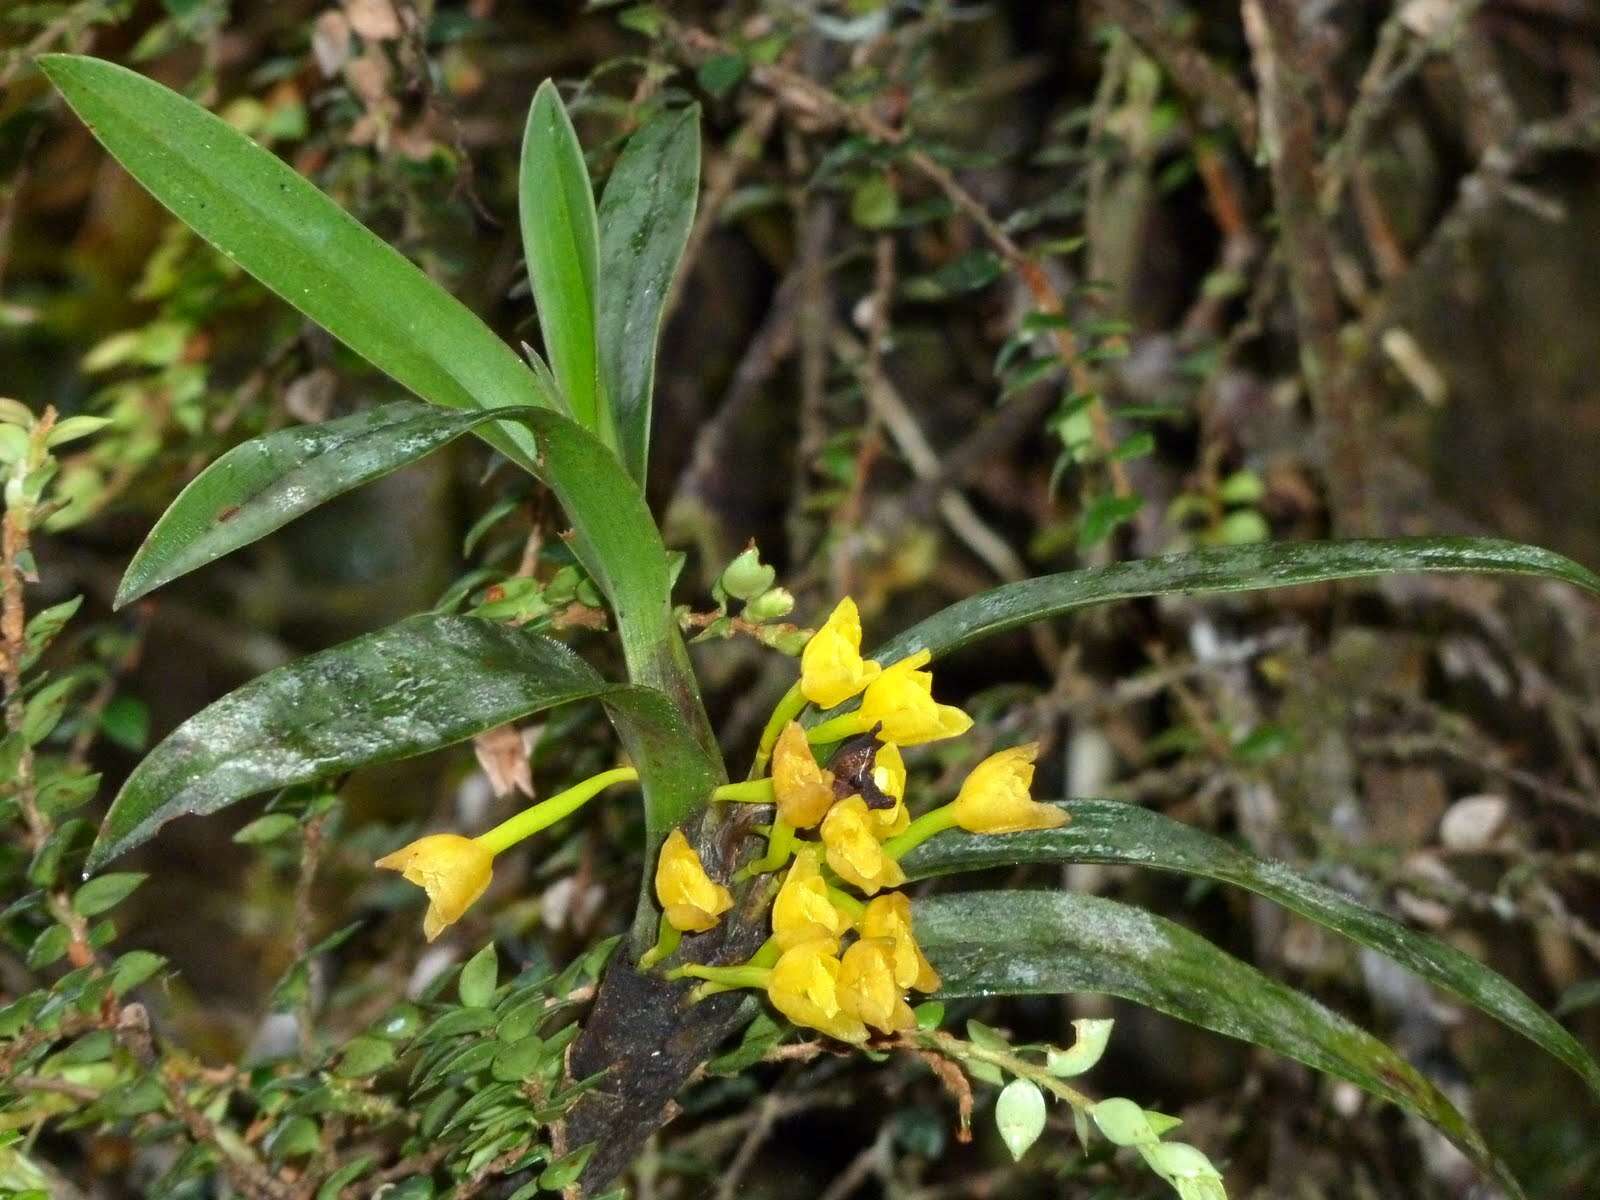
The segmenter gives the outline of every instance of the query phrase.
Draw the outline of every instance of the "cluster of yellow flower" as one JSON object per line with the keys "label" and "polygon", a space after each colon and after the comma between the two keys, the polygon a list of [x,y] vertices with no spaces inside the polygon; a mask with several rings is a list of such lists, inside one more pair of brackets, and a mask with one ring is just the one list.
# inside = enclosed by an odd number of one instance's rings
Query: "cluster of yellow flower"
{"label": "cluster of yellow flower", "polygon": [[[899,748],[959,735],[973,724],[964,711],[934,701],[926,650],[884,668],[860,654],[861,629],[855,604],[846,597],[808,644],[801,659],[800,697],[821,708],[831,708],[860,695],[859,708],[805,730],[796,720],[783,723],[772,750],[770,779],[720,788],[718,798],[775,804],[768,855],[746,871],[776,870],[794,857],[772,907],[770,940],[748,963],[731,968],[686,964],[677,973],[707,980],[712,987],[760,987],[788,1019],[850,1043],[866,1040],[869,1026],[890,1035],[916,1025],[906,992],[936,990],[940,980],[913,937],[909,898],[892,890],[906,881],[898,859],[929,836],[951,826],[986,834],[1055,827],[1067,820],[1063,810],[1036,802],[1029,796],[1036,746],[1020,746],[991,755],[969,774],[955,801],[912,821],[905,803],[907,772]],[[657,863],[656,892],[664,911],[662,953],[684,932],[709,930],[734,901],[728,889],[710,878],[686,838],[675,830]],[[811,747],[840,745],[827,767],[819,763]],[[870,898],[864,902],[842,889],[841,882]],[[799,837],[814,829],[816,841]]]}
{"label": "cluster of yellow flower", "polygon": [[[990,834],[1060,826],[1067,813],[1030,798],[1035,745],[1018,746],[991,755],[971,771],[954,801],[912,820],[905,802],[907,772],[900,748],[957,736],[973,725],[965,712],[934,700],[926,650],[884,667],[862,657],[859,613],[846,597],[803,649],[800,681],[775,713],[757,760],[771,775],[720,787],[713,799],[768,804],[775,808],[766,855],[739,872],[742,878],[789,867],[771,908],[772,937],[748,963],[725,968],[686,963],[675,973],[706,979],[710,988],[757,987],[792,1021],[849,1042],[865,1041],[870,1027],[891,1035],[916,1024],[906,992],[935,990],[940,980],[913,937],[909,898],[891,890],[906,882],[899,858],[926,839],[949,827]],[[431,942],[489,887],[494,855],[568,815],[606,787],[638,780],[635,769],[622,767],[591,777],[473,839],[453,834],[429,835],[377,861],[425,889],[430,902],[423,929]],[[735,902],[729,887],[711,878],[682,830],[674,830],[660,849],[654,883],[663,912],[660,941],[640,962],[646,968],[675,951],[683,934],[711,930]],[[858,697],[858,707],[807,729],[792,717],[807,703],[828,710]],[[813,746],[832,749],[826,765],[818,761]]]}

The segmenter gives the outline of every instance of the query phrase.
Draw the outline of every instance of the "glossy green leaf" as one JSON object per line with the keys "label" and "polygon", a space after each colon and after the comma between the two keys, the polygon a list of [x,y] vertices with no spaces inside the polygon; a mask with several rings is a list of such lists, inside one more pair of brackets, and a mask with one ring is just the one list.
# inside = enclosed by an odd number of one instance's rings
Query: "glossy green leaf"
{"label": "glossy green leaf", "polygon": [[1446,1097],[1399,1055],[1343,1017],[1302,994],[1277,983],[1188,930],[1161,917],[1099,897],[1072,893],[1003,891],[943,895],[917,901],[913,910],[917,938],[943,980],[942,997],[1083,992],[1115,995],[1219,1033],[1267,1048],[1354,1084],[1431,1122],[1513,1195],[1521,1196],[1521,1189],[1489,1151],[1478,1133]]}
{"label": "glossy green leaf", "polygon": [[1409,928],[1275,862],[1261,860],[1219,838],[1136,805],[1091,798],[1065,804],[1073,819],[1062,828],[989,836],[952,831],[933,838],[908,854],[902,863],[911,879],[1026,863],[1084,862],[1142,866],[1208,878],[1245,888],[1395,960],[1430,983],[1460,997],[1519,1032],[1571,1067],[1600,1093],[1600,1068],[1577,1040],[1510,981],[1453,946]]}
{"label": "glossy green leaf", "polygon": [[611,403],[620,456],[634,478],[644,485],[648,460],[656,350],[665,303],[685,248],[697,205],[701,156],[698,105],[656,115],[629,138],[607,182],[599,208],[599,251],[598,342],[602,377]]}
{"label": "glossy green leaf", "polygon": [[466,432],[508,412],[526,413],[534,410],[452,411],[412,401],[399,401],[325,423],[287,428],[246,442],[229,450],[188,484],[151,530],[125,573],[114,602],[117,608],[264,536],[335,497],[428,455]]}
{"label": "glossy green leaf", "polygon": [[1600,576],[1561,555],[1533,546],[1498,539],[1453,537],[1429,537],[1284,543],[1219,547],[1024,580],[996,588],[956,603],[890,640],[872,656],[886,664],[927,647],[937,658],[982,639],[1084,607],[1119,600],[1171,594],[1239,592],[1344,579],[1417,572],[1493,572],[1544,577],[1600,593]]}
{"label": "glossy green leaf", "polygon": [[[460,303],[281,160],[209,112],[150,79],[107,61],[71,55],[46,55],[39,60],[42,69],[99,140],[132,176],[191,228],[288,302],[422,399],[451,408],[491,408],[509,405],[552,405],[556,403],[506,344]],[[520,431],[491,426],[479,432],[492,443],[528,467],[528,438]]]}
{"label": "glossy green leaf", "polygon": [[703,785],[707,775],[671,704],[648,689],[610,684],[562,644],[543,637],[471,617],[429,614],[417,617],[271,671],[202,710],[161,742],[129,776],[106,818],[88,863],[91,870],[154,834],[166,822],[180,815],[211,813],[252,794],[338,775],[356,767],[399,759],[454,744],[490,728],[566,702],[592,698],[605,700],[643,773],[652,772],[685,792]]}
{"label": "glossy green leaf", "polygon": [[528,115],[521,152],[519,206],[524,251],[548,359],[572,418],[610,444],[609,418],[600,383],[596,330],[599,232],[593,194],[580,143],[554,83],[548,79],[538,88]]}

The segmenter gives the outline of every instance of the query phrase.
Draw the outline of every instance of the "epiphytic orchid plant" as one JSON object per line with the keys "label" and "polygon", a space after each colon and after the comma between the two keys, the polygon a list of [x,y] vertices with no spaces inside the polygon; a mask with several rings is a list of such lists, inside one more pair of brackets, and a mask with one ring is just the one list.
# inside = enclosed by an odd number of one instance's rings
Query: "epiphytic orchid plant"
{"label": "epiphytic orchid plant", "polygon": [[[1110,1023],[1080,1021],[1072,1048],[1014,1047],[981,1026],[964,1039],[940,1028],[943,999],[1010,993],[1106,992],[1295,1058],[1432,1122],[1510,1194],[1520,1190],[1469,1121],[1404,1059],[1349,1022],[1158,915],[1065,891],[955,891],[916,899],[900,888],[918,880],[1005,864],[1102,862],[1180,872],[1244,887],[1383,954],[1525,1035],[1600,1090],[1600,1066],[1529,997],[1467,955],[1207,834],[1132,805],[1085,799],[1043,804],[1030,795],[1033,748],[1013,745],[980,763],[948,804],[909,794],[902,748],[964,733],[971,718],[934,698],[931,662],[991,635],[1109,601],[1171,593],[1230,592],[1408,571],[1496,571],[1547,577],[1600,593],[1600,578],[1554,553],[1499,540],[1447,538],[1236,546],[1033,579],[966,599],[863,655],[860,618],[846,597],[803,647],[798,681],[772,714],[747,777],[731,784],[673,613],[669,557],[644,499],[657,331],[693,216],[699,180],[698,111],[663,108],[627,140],[596,209],[583,154],[556,88],[544,85],[531,106],[522,153],[520,222],[545,353],[520,358],[459,303],[269,152],[184,98],[126,69],[92,58],[50,56],[43,69],[108,150],[173,212],[231,259],[419,398],[245,442],[195,478],[156,525],[127,572],[117,599],[125,604],[268,533],[327,500],[473,432],[553,491],[572,526],[574,556],[606,600],[628,678],[607,680],[541,624],[429,612],[270,672],[195,715],[148,754],[112,804],[89,861],[95,870],[181,815],[210,813],[250,796],[433,750],[565,703],[598,700],[615,726],[627,763],[578,783],[478,837],[438,832],[379,860],[427,890],[429,939],[456,920],[486,889],[495,857],[618,784],[637,784],[645,810],[647,870],[631,932],[605,974],[584,1029],[565,1055],[566,1102],[541,1112],[577,1156],[556,1184],[602,1190],[665,1117],[674,1093],[757,1012],[742,997],[755,988],[786,1021],[839,1043],[935,1055],[1003,1088],[996,1116],[1007,1143],[1019,1156],[1043,1129],[1047,1095],[1140,1156],[1184,1198],[1223,1196],[1221,1176],[1200,1150],[1166,1137],[1175,1121],[1122,1098],[1094,1100],[1067,1083],[1098,1060]],[[784,609],[768,570],[752,557],[731,589],[757,611]]]}

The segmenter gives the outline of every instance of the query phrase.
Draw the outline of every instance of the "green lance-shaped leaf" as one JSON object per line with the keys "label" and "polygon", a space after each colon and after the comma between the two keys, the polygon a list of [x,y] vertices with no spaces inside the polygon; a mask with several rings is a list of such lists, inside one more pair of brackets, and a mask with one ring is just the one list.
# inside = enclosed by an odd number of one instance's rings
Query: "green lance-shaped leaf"
{"label": "green lance-shaped leaf", "polygon": [[607,182],[600,204],[598,339],[602,378],[612,406],[619,451],[631,475],[643,485],[647,471],[657,342],[666,300],[685,248],[696,209],[700,174],[699,107],[693,106],[657,115],[630,136]]}
{"label": "green lance-shaped leaf", "polygon": [[525,408],[488,411],[453,411],[411,401],[401,401],[321,424],[291,427],[246,442],[228,451],[198,475],[163,514],[134,557],[117,591],[117,608],[266,535],[333,498],[422,458],[473,428],[506,415],[537,411]]}
{"label": "green lance-shaped leaf", "polygon": [[1385,1044],[1314,1000],[1272,980],[1193,933],[1164,918],[1102,898],[1072,893],[1007,891],[943,895],[917,901],[913,908],[917,939],[943,979],[942,997],[1083,992],[1115,995],[1219,1033],[1267,1048],[1354,1084],[1431,1122],[1514,1196],[1523,1195],[1516,1182],[1488,1150],[1479,1133],[1439,1091]]}
{"label": "green lance-shaped leaf", "polygon": [[412,618],[267,673],[201,711],[161,742],[129,776],[106,818],[87,864],[91,870],[148,838],[175,816],[213,813],[244,797],[290,785],[332,777],[357,767],[405,758],[459,742],[494,727],[573,700],[598,699],[607,704],[643,777],[654,775],[677,792],[706,792],[710,785],[707,769],[671,704],[649,689],[608,683],[561,642],[476,618],[433,614]]}
{"label": "green lance-shaped leaf", "polygon": [[1494,572],[1545,577],[1600,593],[1600,576],[1563,556],[1541,548],[1499,539],[1448,537],[1284,543],[1220,547],[1035,578],[1001,586],[959,602],[898,635],[872,655],[885,664],[927,647],[938,658],[982,639],[1084,607],[1119,600],[1171,594],[1236,592],[1409,572]]}
{"label": "green lance-shaped leaf", "polygon": [[[116,64],[81,56],[47,55],[39,65],[94,134],[130,174],[185,223],[273,291],[425,401],[453,409],[556,404],[512,350],[466,308],[277,157],[201,107],[157,83]],[[530,465],[529,440],[523,431],[492,426],[481,431],[484,438],[525,466]]]}
{"label": "green lance-shaped leaf", "polygon": [[1071,823],[1056,829],[990,836],[951,831],[933,838],[908,854],[902,864],[912,879],[1026,863],[1086,862],[1141,866],[1207,878],[1245,888],[1395,960],[1425,980],[1465,1000],[1536,1043],[1580,1074],[1593,1089],[1600,1093],[1600,1068],[1574,1037],[1509,980],[1451,945],[1412,929],[1278,863],[1261,860],[1219,838],[1136,805],[1087,798],[1066,803]]}
{"label": "green lance-shaped leaf", "polygon": [[599,229],[593,195],[580,143],[554,83],[547,79],[538,89],[529,111],[520,155],[519,206],[524,251],[547,355],[572,417],[611,444],[610,417],[600,379],[596,332]]}

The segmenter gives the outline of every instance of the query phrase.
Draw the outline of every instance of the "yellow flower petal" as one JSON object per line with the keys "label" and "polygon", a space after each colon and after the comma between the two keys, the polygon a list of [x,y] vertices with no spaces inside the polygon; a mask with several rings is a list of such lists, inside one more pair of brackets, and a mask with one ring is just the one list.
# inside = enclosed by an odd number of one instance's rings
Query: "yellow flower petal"
{"label": "yellow flower petal", "polygon": [[879,675],[880,667],[876,662],[861,659],[860,649],[862,632],[857,608],[852,598],[844,597],[838,604],[825,623],[807,643],[801,655],[801,691],[808,701],[821,708],[830,708],[856,695]]}
{"label": "yellow flower petal", "polygon": [[852,924],[850,917],[834,906],[829,897],[827,885],[821,874],[819,848],[812,843],[800,847],[774,902],[771,919],[774,937],[780,949],[786,950],[800,942],[819,938],[836,940],[849,930]]}
{"label": "yellow flower petal", "polygon": [[835,953],[837,942],[820,938],[802,942],[786,950],[779,958],[768,977],[767,994],[774,1006],[794,1023],[819,1030],[845,1042],[860,1042],[866,1040],[867,1032],[860,1018],[846,1011],[841,1003],[838,986],[841,964]]}
{"label": "yellow flower petal", "polygon": [[791,721],[779,736],[772,757],[772,782],[779,815],[796,829],[811,828],[821,821],[834,801],[832,773],[817,765],[804,729],[797,721]]}
{"label": "yellow flower petal", "polygon": [[930,652],[923,650],[884,669],[866,688],[857,717],[865,729],[881,724],[880,739],[903,746],[913,745],[960,735],[972,727],[972,719],[957,707],[938,703],[932,698],[932,673],[922,669],[931,659]]}
{"label": "yellow flower petal", "polygon": [[924,992],[936,991],[940,985],[939,976],[925,957],[913,934],[910,902],[904,893],[895,892],[881,895],[868,902],[859,923],[863,939],[886,939],[891,943],[895,983],[902,988],[912,988]]}
{"label": "yellow flower petal", "polygon": [[674,829],[663,846],[658,861],[655,879],[656,894],[669,924],[683,932],[704,932],[717,924],[721,914],[733,906],[733,898],[729,890],[708,877],[696,852],[680,830]]}
{"label": "yellow flower petal", "polygon": [[841,1008],[888,1035],[916,1027],[916,1018],[896,981],[894,969],[894,943],[888,939],[870,938],[856,941],[843,955],[838,980],[838,990]]}
{"label": "yellow flower petal", "polygon": [[852,796],[836,803],[822,823],[821,830],[828,865],[843,879],[870,896],[884,888],[899,886],[906,879],[897,862],[886,855],[879,841],[864,799],[859,796]]}
{"label": "yellow flower petal", "polygon": [[492,878],[493,852],[473,839],[454,834],[437,834],[424,837],[376,861],[375,867],[400,871],[407,881],[423,888],[430,902],[424,918],[424,936],[430,943],[447,927],[456,922],[487,888]]}
{"label": "yellow flower petal", "polygon": [[1029,792],[1034,773],[1033,763],[1037,753],[1037,743],[1031,743],[998,752],[977,765],[969,774],[952,805],[952,813],[958,825],[968,832],[994,834],[1060,827],[1068,821],[1068,814],[1060,808],[1033,801]]}

